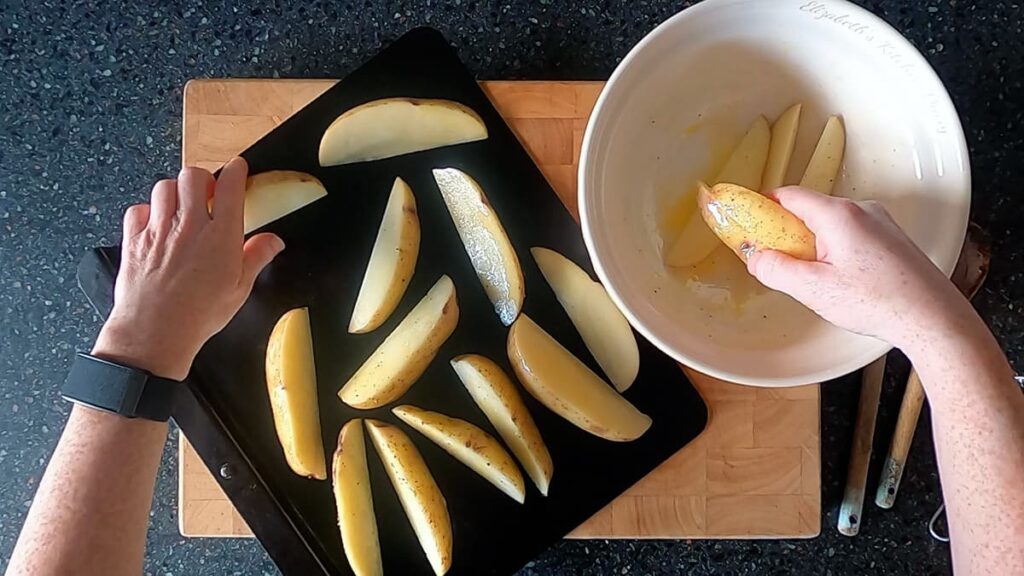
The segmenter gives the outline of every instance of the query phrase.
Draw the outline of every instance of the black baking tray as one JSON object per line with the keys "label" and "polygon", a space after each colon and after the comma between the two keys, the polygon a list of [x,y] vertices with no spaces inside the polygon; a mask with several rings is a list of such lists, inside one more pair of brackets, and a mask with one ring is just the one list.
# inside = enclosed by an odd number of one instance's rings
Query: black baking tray
{"label": "black baking tray", "polygon": [[[252,173],[275,169],[303,170],[320,178],[329,196],[262,228],[282,236],[288,248],[261,274],[248,301],[229,325],[202,349],[174,406],[173,417],[284,574],[350,574],[340,540],[330,482],[300,478],[289,470],[276,436],[264,378],[264,355],[268,337],[279,316],[293,307],[310,307],[318,381],[322,432],[329,463],[341,425],[355,416],[399,422],[386,408],[361,412],[344,405],[335,393],[443,273],[450,275],[456,286],[461,313],[459,325],[426,372],[397,403],[407,403],[464,418],[495,434],[446,361],[460,353],[483,353],[511,372],[505,351],[508,330],[499,321],[476,276],[432,178],[432,167],[458,167],[474,177],[486,192],[519,255],[526,281],[525,312],[600,375],[600,370],[530,257],[530,246],[552,247],[594,273],[578,226],[444,37],[432,28],[413,29],[244,152]],[[624,396],[653,418],[652,428],[636,442],[612,443],[583,432],[522,393],[554,458],[554,474],[548,498],[542,497],[529,482],[525,505],[516,503],[421,436],[400,423],[420,449],[447,500],[454,530],[452,575],[511,574],[572,530],[697,436],[707,424],[707,407],[674,362],[637,334],[641,355],[640,376]],[[447,98],[470,106],[486,121],[490,136],[487,140],[365,163],[323,168],[317,162],[318,143],[325,128],[343,111],[369,100],[397,96]],[[416,273],[398,309],[380,329],[365,335],[347,335],[346,327],[394,177],[406,179],[416,196],[423,237]],[[377,457],[369,456],[370,470],[386,574],[406,575],[432,573]],[[118,264],[118,248],[96,248],[80,265],[78,280],[100,313],[108,313]]]}

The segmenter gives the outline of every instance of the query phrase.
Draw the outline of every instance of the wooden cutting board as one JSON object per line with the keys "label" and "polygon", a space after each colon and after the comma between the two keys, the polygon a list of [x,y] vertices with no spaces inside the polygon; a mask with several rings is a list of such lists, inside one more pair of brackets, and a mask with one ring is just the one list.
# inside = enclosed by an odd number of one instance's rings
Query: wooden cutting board
{"label": "wooden cutting board", "polygon": [[[703,434],[569,535],[574,538],[785,538],[817,536],[820,530],[819,386],[764,390],[732,384],[683,368],[709,405],[709,426]],[[334,80],[291,80],[236,79],[230,80],[194,80],[185,85],[181,163],[213,170],[260,138],[333,84]],[[525,145],[565,205],[576,215],[576,178],[579,153],[587,120],[604,83],[600,82],[511,82],[482,82],[485,91]],[[183,436],[179,448],[179,527],[184,536],[251,536],[250,530]]]}

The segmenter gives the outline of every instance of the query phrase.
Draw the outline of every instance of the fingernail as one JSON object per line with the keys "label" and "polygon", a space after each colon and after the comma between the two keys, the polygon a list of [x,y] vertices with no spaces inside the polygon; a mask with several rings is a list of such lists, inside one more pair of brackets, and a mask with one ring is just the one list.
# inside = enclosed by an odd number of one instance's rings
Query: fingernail
{"label": "fingernail", "polygon": [[282,239],[275,235],[272,242],[274,248],[276,253],[279,253],[285,249],[285,245]]}

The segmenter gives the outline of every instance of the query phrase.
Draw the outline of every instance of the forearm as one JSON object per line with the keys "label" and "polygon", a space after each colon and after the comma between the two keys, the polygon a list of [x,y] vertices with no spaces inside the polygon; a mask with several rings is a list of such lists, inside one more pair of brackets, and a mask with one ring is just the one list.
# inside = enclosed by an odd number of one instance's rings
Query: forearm
{"label": "forearm", "polygon": [[155,479],[167,433],[167,424],[137,419],[128,419],[79,406],[75,406],[43,477],[8,567],[8,574],[27,575],[77,574],[84,575],[137,575],[141,573],[147,527]]}
{"label": "forearm", "polygon": [[905,350],[919,372],[930,403],[936,451],[949,519],[954,564],[958,574],[1024,573],[1024,518],[1018,512],[1024,509],[1024,494],[1019,489],[1024,473],[1024,398],[1013,378],[1012,371],[995,339],[974,312],[965,310],[934,331],[932,337],[907,346]]}

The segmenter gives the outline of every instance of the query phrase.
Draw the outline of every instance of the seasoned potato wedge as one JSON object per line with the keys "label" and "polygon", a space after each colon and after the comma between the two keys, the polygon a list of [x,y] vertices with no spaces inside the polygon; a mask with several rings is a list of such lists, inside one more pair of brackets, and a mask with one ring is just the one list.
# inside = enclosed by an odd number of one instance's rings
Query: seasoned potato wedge
{"label": "seasoned potato wedge", "polygon": [[757,249],[769,249],[781,251],[800,259],[816,260],[815,236],[797,217],[777,203],[757,192],[732,184],[718,184],[711,188],[701,184],[698,194],[698,203],[702,216],[713,231],[732,251],[744,261]]}
{"label": "seasoned potato wedge", "polygon": [[481,429],[466,421],[409,405],[394,407],[391,411],[405,423],[425,436],[444,450],[517,502],[523,503],[525,499],[525,485],[521,474],[515,462],[498,441]]}
{"label": "seasoned potato wedge", "polygon": [[632,441],[644,434],[652,424],[652,419],[638,410],[526,315],[520,315],[519,319],[514,323],[508,337],[508,355],[516,374],[527,390],[538,400],[553,411],[585,431],[611,441]]}
{"label": "seasoned potato wedge", "polygon": [[513,322],[521,310],[525,296],[525,286],[519,261],[503,227],[482,189],[470,176],[455,168],[433,169],[433,175],[473,266],[501,321],[507,326]]}
{"label": "seasoned potato wedge", "polygon": [[244,233],[248,233],[301,208],[327,195],[327,191],[319,179],[307,173],[287,170],[274,170],[253,175],[247,178],[244,208]]}
{"label": "seasoned potato wedge", "polygon": [[458,322],[459,312],[454,284],[446,274],[440,278],[431,289],[387,337],[340,390],[339,397],[350,406],[361,409],[376,408],[396,400],[410,388],[425,370],[440,348],[454,330]]}
{"label": "seasoned potato wedge", "polygon": [[631,386],[639,371],[639,350],[630,325],[600,283],[593,281],[587,273],[572,261],[559,253],[546,248],[535,247],[530,250],[542,273],[592,354],[618,391],[623,392]]}
{"label": "seasoned potato wedge", "polygon": [[764,192],[770,191],[782,186],[789,166],[799,127],[802,104],[798,103],[786,109],[771,126],[771,134],[770,145],[760,189]]}
{"label": "seasoned potato wedge", "polygon": [[421,455],[407,435],[395,426],[378,420],[367,420],[366,425],[379,456],[424,552],[436,575],[441,576],[447,572],[452,563],[452,528],[446,502],[426,464]]}
{"label": "seasoned potato wedge", "polygon": [[380,159],[445,146],[486,139],[488,135],[484,122],[472,109],[459,103],[440,99],[388,98],[369,102],[348,110],[337,118],[324,133],[319,146],[319,161],[321,166],[331,166]]}
{"label": "seasoned potato wedge", "polygon": [[348,329],[349,333],[365,333],[375,329],[385,322],[400,302],[413,275],[419,251],[420,229],[415,199],[411,189],[401,178],[396,178],[384,213],[355,305]]}
{"label": "seasoned potato wedge", "polygon": [[845,129],[841,118],[837,116],[831,116],[827,121],[824,129],[801,180],[799,185],[827,195],[831,195],[836,180],[843,160],[845,148]]}
{"label": "seasoned potato wedge", "polygon": [[[771,132],[767,120],[760,115],[751,126],[746,134],[718,174],[713,179],[714,183],[725,182],[737,184],[756,190],[760,188],[762,177],[770,146]],[[666,263],[670,266],[679,267],[695,265],[708,256],[718,245],[715,237],[696,210],[671,247],[666,258]]]}
{"label": "seasoned potato wedge", "polygon": [[457,357],[451,361],[452,367],[475,402],[523,466],[541,494],[547,496],[553,473],[553,460],[527,407],[511,379],[496,363],[483,356],[470,354]]}
{"label": "seasoned potato wedge", "polygon": [[273,330],[268,343],[265,361],[266,378],[276,431],[289,466],[297,475],[326,480],[326,464],[320,426],[316,376],[308,308],[298,308],[289,311],[279,319]]}
{"label": "seasoned potato wedge", "polygon": [[338,445],[333,457],[332,473],[334,493],[342,542],[350,566],[355,576],[382,576],[383,571],[377,524],[374,512],[371,485],[368,471],[362,419],[353,419],[346,423],[339,434]]}

